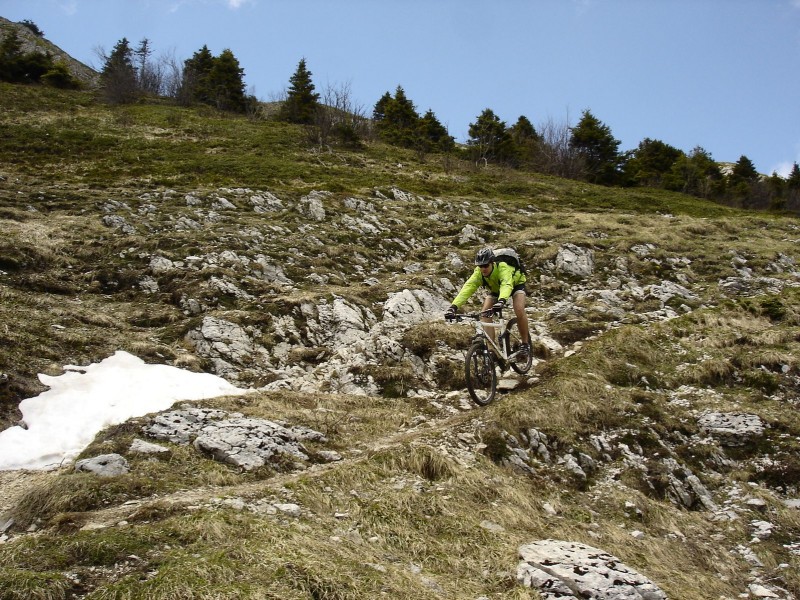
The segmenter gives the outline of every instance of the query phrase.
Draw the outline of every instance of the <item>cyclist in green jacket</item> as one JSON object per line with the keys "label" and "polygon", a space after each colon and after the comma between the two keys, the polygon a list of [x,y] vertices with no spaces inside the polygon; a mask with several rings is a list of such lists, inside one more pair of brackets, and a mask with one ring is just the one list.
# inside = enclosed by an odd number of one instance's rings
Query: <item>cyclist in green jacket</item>
{"label": "cyclist in green jacket", "polygon": [[[482,286],[488,288],[489,292],[485,298],[483,304],[482,311],[486,313],[490,311],[499,312],[505,307],[510,297],[517,320],[520,334],[523,343],[521,349],[523,354],[530,353],[530,346],[529,325],[525,308],[526,291],[525,287],[526,277],[524,273],[513,266],[501,261],[495,261],[495,256],[492,248],[484,248],[477,252],[474,271],[464,284],[444,316],[451,317]],[[486,316],[482,320],[491,321],[490,317]]]}

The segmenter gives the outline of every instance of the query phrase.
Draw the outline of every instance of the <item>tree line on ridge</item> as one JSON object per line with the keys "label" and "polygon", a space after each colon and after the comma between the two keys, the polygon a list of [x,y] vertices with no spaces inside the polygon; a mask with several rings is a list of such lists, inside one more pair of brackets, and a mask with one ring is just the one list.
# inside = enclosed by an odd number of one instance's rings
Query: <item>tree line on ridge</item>
{"label": "tree line on ridge", "polygon": [[[145,37],[136,47],[123,37],[103,59],[99,86],[106,101],[116,104],[136,102],[148,97],[168,98],[182,105],[202,104],[260,119],[272,119],[305,126],[310,142],[323,146],[340,146],[358,150],[365,142],[376,140],[415,151],[421,158],[432,153],[462,158],[480,166],[497,165],[611,186],[661,188],[744,208],[800,211],[800,169],[795,161],[788,177],[760,175],[749,158],[742,155],[734,165],[720,166],[704,148],[697,146],[687,153],[660,140],[646,138],[634,149],[622,152],[609,127],[586,109],[575,126],[548,121],[536,127],[522,114],[510,127],[489,108],[484,109],[469,126],[467,143],[459,145],[430,108],[421,114],[401,85],[381,95],[370,112],[354,101],[349,85],[328,86],[318,92],[304,58],[300,60],[275,108],[245,92],[244,70],[230,48],[215,56],[205,45],[182,63],[172,57],[153,58],[153,47]],[[66,66],[40,54],[21,52],[18,37],[7,34],[0,43],[0,80],[78,88],[80,83],[71,79]],[[27,21],[21,24],[42,36],[35,24]]]}

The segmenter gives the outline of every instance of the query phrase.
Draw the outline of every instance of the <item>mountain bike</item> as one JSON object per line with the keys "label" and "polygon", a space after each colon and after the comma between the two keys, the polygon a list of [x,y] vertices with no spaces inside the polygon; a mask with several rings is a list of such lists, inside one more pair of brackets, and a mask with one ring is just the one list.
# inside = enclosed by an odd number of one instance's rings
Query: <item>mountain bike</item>
{"label": "mountain bike", "polygon": [[[526,354],[521,353],[521,341],[516,316],[505,322],[501,311],[496,313],[494,309],[474,313],[456,314],[445,320],[459,322],[472,320],[476,322],[476,333],[465,356],[465,376],[467,388],[473,401],[482,407],[492,402],[496,394],[498,377],[497,366],[503,371],[509,367],[519,374],[525,374],[530,370],[533,358],[530,348]],[[481,320],[488,316],[497,317],[489,322]]]}

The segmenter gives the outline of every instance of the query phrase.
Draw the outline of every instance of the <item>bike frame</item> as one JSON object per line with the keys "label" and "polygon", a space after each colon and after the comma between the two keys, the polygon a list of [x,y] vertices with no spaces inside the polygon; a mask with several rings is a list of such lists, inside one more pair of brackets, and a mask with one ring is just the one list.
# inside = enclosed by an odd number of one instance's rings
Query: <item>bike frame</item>
{"label": "bike frame", "polygon": [[[475,326],[477,335],[483,338],[486,342],[488,348],[500,359],[501,363],[506,363],[515,356],[518,352],[508,355],[502,342],[507,331],[506,327],[507,321],[503,318],[502,311],[498,314],[490,310],[476,313],[470,313],[462,315],[455,315],[455,321],[462,321],[465,319],[474,319],[476,322]],[[497,315],[497,321],[482,321],[483,317],[493,316]]]}

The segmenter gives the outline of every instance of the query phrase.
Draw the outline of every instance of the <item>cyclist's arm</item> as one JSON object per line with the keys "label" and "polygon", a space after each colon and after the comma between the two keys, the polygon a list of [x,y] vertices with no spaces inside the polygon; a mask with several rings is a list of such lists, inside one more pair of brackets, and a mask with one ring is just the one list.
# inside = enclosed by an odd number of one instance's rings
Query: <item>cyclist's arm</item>
{"label": "cyclist's arm", "polygon": [[510,298],[514,285],[513,278],[514,280],[515,269],[504,262],[496,263],[496,268],[498,272],[498,277],[500,285],[498,296],[500,300],[507,300]]}
{"label": "cyclist's arm", "polygon": [[465,282],[456,298],[452,302],[452,304],[459,308],[464,305],[467,301],[483,283],[483,279],[479,268],[476,268],[470,278]]}

